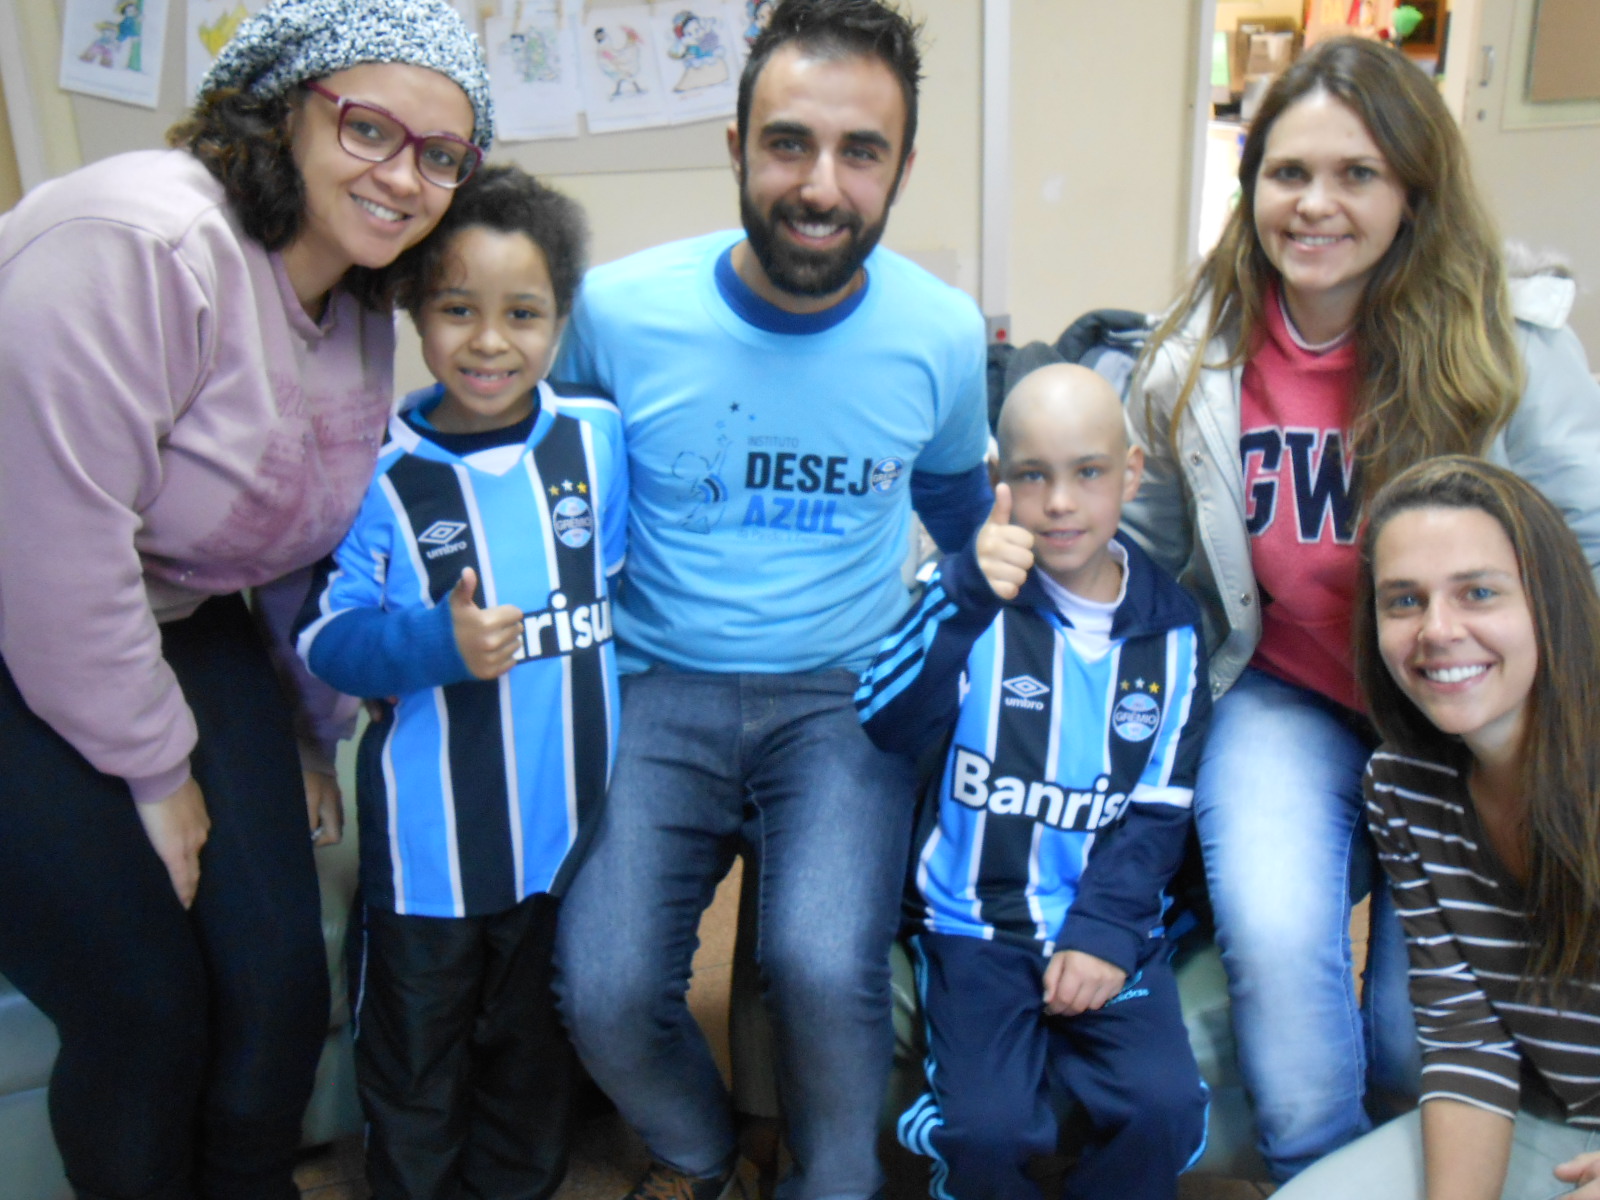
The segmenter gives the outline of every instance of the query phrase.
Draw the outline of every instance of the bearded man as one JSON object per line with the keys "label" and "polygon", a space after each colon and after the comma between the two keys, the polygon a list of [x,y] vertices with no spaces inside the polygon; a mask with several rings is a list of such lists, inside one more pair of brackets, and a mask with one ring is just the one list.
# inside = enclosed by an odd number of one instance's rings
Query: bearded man
{"label": "bearded man", "polygon": [[914,802],[909,765],[876,750],[862,734],[851,703],[859,672],[911,602],[900,575],[913,506],[942,548],[958,549],[987,516],[984,327],[973,300],[877,244],[913,164],[920,58],[915,27],[879,0],[784,0],[751,50],[728,140],[744,229],[660,246],[589,272],[552,377],[600,387],[616,398],[625,422],[632,490],[628,556],[614,618],[624,678],[621,732],[605,817],[561,912],[562,1008],[586,1067],[644,1139],[656,1161],[633,1195],[712,1199],[729,1191],[737,1152],[730,1097],[684,999],[699,918],[741,846],[749,858],[745,887],[760,886],[758,962],[773,1029],[776,1075],[794,1167],[778,1191],[783,1200],[867,1198],[883,1184],[873,1145],[891,1054],[888,949],[895,930]]}

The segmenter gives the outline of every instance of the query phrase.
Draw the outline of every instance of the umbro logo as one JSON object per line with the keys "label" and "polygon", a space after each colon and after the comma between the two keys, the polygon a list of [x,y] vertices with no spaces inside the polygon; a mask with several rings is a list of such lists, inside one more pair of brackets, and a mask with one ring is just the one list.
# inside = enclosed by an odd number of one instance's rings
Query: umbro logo
{"label": "umbro logo", "polygon": [[1009,708],[1019,708],[1039,712],[1045,711],[1046,705],[1037,698],[1049,692],[1048,686],[1029,675],[1020,675],[1003,681],[1002,687],[1012,694],[1003,698],[1003,704]]}
{"label": "umbro logo", "polygon": [[442,520],[438,520],[416,537],[419,543],[430,545],[442,545],[453,540],[467,528],[465,523]]}
{"label": "umbro logo", "polygon": [[1029,675],[1020,675],[1004,681],[1002,686],[1014,695],[1023,699],[1032,699],[1046,693],[1050,690],[1048,686]]}

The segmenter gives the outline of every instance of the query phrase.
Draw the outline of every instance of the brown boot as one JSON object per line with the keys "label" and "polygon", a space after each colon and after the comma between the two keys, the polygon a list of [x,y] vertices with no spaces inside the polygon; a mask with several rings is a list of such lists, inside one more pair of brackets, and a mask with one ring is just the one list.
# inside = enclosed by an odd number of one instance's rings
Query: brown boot
{"label": "brown boot", "polygon": [[737,1163],[725,1173],[714,1176],[697,1177],[689,1175],[665,1163],[657,1161],[652,1163],[646,1174],[623,1200],[745,1200],[745,1193],[737,1171]]}

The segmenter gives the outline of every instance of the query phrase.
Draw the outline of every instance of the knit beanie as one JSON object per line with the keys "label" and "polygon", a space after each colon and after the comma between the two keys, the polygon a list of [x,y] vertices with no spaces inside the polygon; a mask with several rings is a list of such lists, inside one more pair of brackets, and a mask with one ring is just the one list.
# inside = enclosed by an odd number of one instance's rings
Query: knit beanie
{"label": "knit beanie", "polygon": [[493,112],[485,60],[477,39],[447,0],[276,0],[241,24],[231,40],[223,48],[199,87],[198,98],[229,87],[263,98],[280,97],[308,79],[316,79],[364,63],[406,63],[435,70],[461,86],[474,110],[473,141],[486,152],[493,139]]}

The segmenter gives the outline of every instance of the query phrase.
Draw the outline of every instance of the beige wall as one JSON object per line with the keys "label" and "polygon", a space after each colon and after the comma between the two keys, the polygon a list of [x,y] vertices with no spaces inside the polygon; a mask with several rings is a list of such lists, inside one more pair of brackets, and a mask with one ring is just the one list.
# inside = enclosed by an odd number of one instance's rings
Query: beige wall
{"label": "beige wall", "polygon": [[21,193],[21,184],[10,127],[4,92],[0,88],[0,212],[7,210],[15,204]]}
{"label": "beige wall", "polygon": [[[57,88],[60,41],[60,4],[35,0],[12,0],[18,32],[23,41],[34,119],[38,126],[39,148],[47,171],[51,176],[69,172],[84,161],[77,135],[73,97]],[[142,130],[131,145],[144,145],[146,135]],[[143,110],[128,110],[138,112],[148,121],[148,114]]]}
{"label": "beige wall", "polygon": [[[1600,126],[1583,129],[1520,130],[1473,145],[1474,169],[1504,237],[1521,241],[1536,250],[1552,252],[1569,264],[1579,281],[1579,294],[1569,322],[1588,351],[1591,369],[1600,374],[1600,208],[1595,198],[1600,195]],[[1549,165],[1560,162],[1561,185],[1552,188]]]}
{"label": "beige wall", "polygon": [[1011,302],[1015,340],[1053,339],[1066,324],[1090,308],[1112,306],[1148,310],[1162,307],[1175,290],[1184,266],[1192,111],[1195,5],[1178,5],[1169,0],[1013,0],[1013,208]]}

